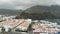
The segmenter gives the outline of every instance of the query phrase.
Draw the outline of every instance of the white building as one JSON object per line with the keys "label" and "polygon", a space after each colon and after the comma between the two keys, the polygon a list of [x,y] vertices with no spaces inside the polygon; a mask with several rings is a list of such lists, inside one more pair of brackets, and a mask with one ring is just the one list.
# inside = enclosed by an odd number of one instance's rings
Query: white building
{"label": "white building", "polygon": [[[49,34],[55,33],[53,34],[58,33],[59,29],[57,27],[57,23],[35,23],[34,25],[33,23],[32,30],[33,28],[33,33],[36,34],[34,33],[43,34],[48,34],[51,33]],[[45,22],[46,22],[46,21],[45,20]]]}
{"label": "white building", "polygon": [[24,19],[16,20],[12,19],[11,21],[4,21],[0,23],[1,24],[0,27],[4,27],[6,32],[8,32],[9,28],[11,28],[11,29],[15,27],[24,21]]}
{"label": "white building", "polygon": [[31,23],[33,21],[30,19],[11,19],[11,20],[0,22],[0,27],[4,27],[6,32],[10,31],[8,30],[10,29],[14,29],[15,28],[25,31],[23,30],[27,30],[27,29]]}
{"label": "white building", "polygon": [[20,30],[25,31],[27,30],[32,21],[31,19],[26,19],[24,22],[17,27],[16,28]]}

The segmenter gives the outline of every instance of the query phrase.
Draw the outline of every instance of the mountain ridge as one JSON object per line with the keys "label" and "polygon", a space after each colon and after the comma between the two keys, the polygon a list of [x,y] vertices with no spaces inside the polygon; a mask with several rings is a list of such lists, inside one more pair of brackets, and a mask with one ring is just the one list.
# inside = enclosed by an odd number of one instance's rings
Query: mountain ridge
{"label": "mountain ridge", "polygon": [[39,6],[34,6],[30,8],[29,8],[26,10],[24,11],[29,11],[31,13],[39,13],[50,12],[53,14],[58,16],[59,18],[60,16],[60,6],[56,5],[48,6],[41,6],[37,5]]}

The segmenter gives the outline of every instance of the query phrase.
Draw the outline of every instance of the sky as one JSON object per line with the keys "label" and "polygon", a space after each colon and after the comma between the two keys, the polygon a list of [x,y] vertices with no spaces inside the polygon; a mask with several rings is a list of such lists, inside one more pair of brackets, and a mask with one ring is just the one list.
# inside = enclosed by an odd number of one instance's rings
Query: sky
{"label": "sky", "polygon": [[13,9],[20,10],[20,9],[24,10],[36,5],[42,5],[47,6],[56,5],[60,5],[60,0],[0,0],[0,9]]}

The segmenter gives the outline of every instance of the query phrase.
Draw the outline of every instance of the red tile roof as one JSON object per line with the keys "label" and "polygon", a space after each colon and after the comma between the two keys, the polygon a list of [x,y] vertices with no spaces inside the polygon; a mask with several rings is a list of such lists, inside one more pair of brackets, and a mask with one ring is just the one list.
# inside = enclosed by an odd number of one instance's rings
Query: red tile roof
{"label": "red tile roof", "polygon": [[27,21],[25,21],[25,22],[18,26],[18,27],[22,27],[21,26],[25,28],[28,28],[30,23]]}
{"label": "red tile roof", "polygon": [[1,22],[0,24],[5,25],[11,26],[14,27],[21,23],[20,21],[24,22],[22,21],[24,20],[19,20],[11,23],[7,21]]}

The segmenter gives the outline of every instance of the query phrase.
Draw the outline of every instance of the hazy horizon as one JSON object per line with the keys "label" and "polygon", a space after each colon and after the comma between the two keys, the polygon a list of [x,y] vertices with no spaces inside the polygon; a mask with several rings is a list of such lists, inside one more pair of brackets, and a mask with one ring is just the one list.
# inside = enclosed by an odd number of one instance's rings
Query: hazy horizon
{"label": "hazy horizon", "polygon": [[60,0],[0,0],[0,9],[11,9],[20,10],[20,9],[24,10],[33,6],[38,5],[48,6],[55,5],[60,5]]}

